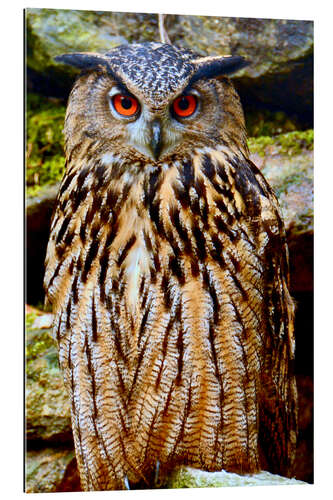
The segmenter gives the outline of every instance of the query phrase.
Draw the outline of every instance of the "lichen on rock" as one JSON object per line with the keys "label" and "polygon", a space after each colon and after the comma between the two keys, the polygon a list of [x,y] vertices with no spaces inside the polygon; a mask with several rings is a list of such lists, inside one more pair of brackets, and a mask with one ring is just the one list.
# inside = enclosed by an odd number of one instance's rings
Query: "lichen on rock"
{"label": "lichen on rock", "polygon": [[26,436],[28,440],[40,440],[51,443],[72,442],[72,436],[70,414],[70,406],[63,382],[63,376],[59,368],[57,348],[51,333],[51,329],[32,329],[35,316],[29,315],[26,336],[26,365],[25,369],[26,375]]}
{"label": "lichen on rock", "polygon": [[287,230],[292,226],[308,231],[313,229],[313,130],[291,132],[271,137],[249,138],[249,147],[252,161],[259,167],[274,190],[279,200]]}
{"label": "lichen on rock", "polygon": [[25,493],[48,493],[62,491],[74,491],[78,481],[73,481],[71,490],[66,489],[66,477],[71,468],[75,455],[73,448],[59,447],[55,449],[48,447],[41,450],[32,450],[28,451],[26,456]]}
{"label": "lichen on rock", "polygon": [[168,480],[167,487],[176,489],[181,488],[202,488],[213,487],[218,488],[236,486],[257,486],[280,485],[305,485],[308,483],[291,478],[291,479],[280,476],[264,471],[254,474],[249,475],[247,474],[241,475],[225,471],[213,472],[209,472],[189,467],[181,467],[173,472]]}

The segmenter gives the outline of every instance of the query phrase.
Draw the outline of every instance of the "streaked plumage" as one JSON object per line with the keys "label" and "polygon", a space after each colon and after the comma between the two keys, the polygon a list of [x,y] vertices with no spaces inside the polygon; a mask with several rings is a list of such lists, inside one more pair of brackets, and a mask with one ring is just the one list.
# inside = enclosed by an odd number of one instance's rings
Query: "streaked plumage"
{"label": "streaked plumage", "polygon": [[[46,261],[45,290],[53,306],[60,361],[72,404],[72,423],[82,487],[87,490],[120,489],[140,481],[152,485],[157,466],[162,477],[180,463],[211,471],[255,472],[261,468],[285,475],[290,475],[296,441],[296,388],[291,366],[294,355],[293,306],[288,290],[288,258],[284,230],[275,196],[257,167],[249,160],[242,109],[237,94],[225,74],[243,64],[240,58],[202,58],[169,45],[153,43],[118,47],[106,55],[70,54],[59,59],[87,70],[77,81],[70,96],[65,125],[67,166],[54,213]],[[110,97],[119,89],[138,99],[141,113],[134,119],[120,119],[110,107]],[[199,109],[189,118],[177,121],[170,112],[171,103],[185,91],[195,94]]]}

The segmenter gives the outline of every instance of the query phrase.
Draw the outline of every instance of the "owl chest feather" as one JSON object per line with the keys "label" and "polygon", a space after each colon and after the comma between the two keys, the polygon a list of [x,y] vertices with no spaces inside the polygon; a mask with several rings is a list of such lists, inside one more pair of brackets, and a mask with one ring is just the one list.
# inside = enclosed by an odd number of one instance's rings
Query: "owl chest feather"
{"label": "owl chest feather", "polygon": [[[259,389],[258,375],[262,361],[261,352],[263,348],[260,329],[263,313],[262,263],[252,250],[259,244],[259,231],[249,231],[245,221],[238,215],[244,211],[244,199],[230,179],[232,173],[221,173],[222,179],[217,176],[218,163],[216,157],[208,155],[191,163],[178,164],[159,174],[153,171],[142,182],[142,196],[135,196],[136,203],[132,202],[129,192],[127,216],[131,222],[129,231],[124,217],[124,231],[128,234],[116,252],[117,243],[121,241],[122,227],[114,241],[116,262],[129,241],[135,241],[118,267],[114,266],[123,286],[123,294],[114,296],[114,302],[120,301],[121,311],[118,320],[123,332],[128,331],[128,369],[127,374],[128,406],[131,410],[133,433],[148,438],[151,427],[154,422],[153,445],[165,459],[176,452],[181,456],[188,453],[196,439],[202,457],[194,459],[211,468],[214,461],[225,460],[235,453],[245,453],[243,437],[230,431],[230,442],[224,441],[224,458],[212,455],[207,449],[214,448],[213,441],[222,443],[225,425],[235,429],[245,426],[251,436],[255,431],[256,407],[256,393]],[[173,434],[178,429],[179,444],[176,450]],[[238,443],[233,451],[231,435]],[[226,410],[221,414],[221,399]],[[257,461],[253,442],[253,460]],[[246,232],[247,238],[241,238],[242,231]]]}
{"label": "owl chest feather", "polygon": [[[50,296],[54,288],[77,298],[84,284],[85,295],[80,301],[89,304],[90,295],[99,291],[97,299],[102,303],[97,316],[110,315],[124,329],[124,350],[136,351],[143,334],[149,331],[152,339],[161,328],[156,321],[163,318],[180,328],[182,312],[186,307],[192,321],[190,330],[208,332],[220,324],[241,323],[240,319],[247,310],[255,324],[260,311],[250,309],[263,292],[261,284],[263,266],[257,255],[263,252],[259,245],[265,246],[265,233],[258,222],[261,216],[262,197],[267,202],[260,185],[253,175],[249,178],[240,176],[234,166],[227,162],[222,152],[210,152],[200,151],[191,159],[144,169],[138,166],[134,176],[131,166],[120,168],[112,156],[93,172],[86,168],[77,171],[78,186],[71,204],[60,196],[59,207],[63,207],[64,216],[54,222],[55,243],[54,250],[59,262],[56,271],[50,280]],[[244,208],[249,195],[257,212],[244,218]],[[65,208],[72,208],[74,202],[79,217],[73,222],[69,221]],[[79,268],[75,278],[63,270],[66,266]],[[242,298],[241,310],[236,312],[234,306]]]}
{"label": "owl chest feather", "polygon": [[[240,470],[245,462],[252,471],[257,468],[257,400],[260,389],[259,375],[263,360],[266,309],[264,301],[265,287],[263,256],[268,239],[261,220],[264,206],[267,221],[273,220],[274,208],[267,200],[269,195],[247,166],[240,164],[240,171],[219,152],[200,152],[191,159],[144,171],[138,168],[135,178],[130,168],[121,170],[118,164],[105,165],[97,172],[76,173],[81,185],[70,202],[60,195],[59,206],[65,215],[54,220],[54,252],[58,261],[55,272],[49,275],[50,294],[67,296],[67,306],[59,311],[58,335],[62,365],[65,371],[77,356],[82,356],[82,376],[102,381],[99,386],[94,382],[95,398],[101,401],[101,426],[121,427],[129,438],[133,460],[144,468],[157,458],[166,463],[186,460],[193,465],[213,470],[226,466]],[[66,223],[66,210],[74,205],[79,217]],[[112,397],[115,407],[110,407],[102,397],[106,392]],[[90,384],[80,388],[84,392]],[[66,311],[66,321],[61,319]]]}

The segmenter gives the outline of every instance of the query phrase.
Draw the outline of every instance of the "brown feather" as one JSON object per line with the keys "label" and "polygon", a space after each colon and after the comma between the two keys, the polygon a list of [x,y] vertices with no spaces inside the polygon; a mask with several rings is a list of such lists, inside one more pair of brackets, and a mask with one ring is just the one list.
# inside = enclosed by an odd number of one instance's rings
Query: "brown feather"
{"label": "brown feather", "polygon": [[[72,92],[66,119],[66,140],[67,172],[62,183],[54,216],[46,262],[45,289],[55,311],[60,360],[72,404],[72,420],[76,451],[82,484],[85,490],[124,488],[126,478],[135,483],[142,480],[149,484],[159,461],[162,475],[180,463],[211,471],[224,470],[245,473],[257,472],[264,464],[273,472],[290,475],[295,450],[296,428],[296,388],[291,369],[294,355],[293,304],[288,291],[288,255],[283,227],[276,198],[261,174],[248,158],[243,117],[238,98],[229,82],[225,78],[202,84],[204,93],[210,87],[223,102],[223,129],[218,140],[206,138],[203,144],[198,143],[200,124],[193,125],[185,146],[176,148],[169,157],[154,163],[122,145],[121,132],[111,131],[113,154],[108,148],[106,111],[101,108],[95,124],[86,120],[91,110],[85,100],[92,85],[106,86],[105,77],[93,72],[80,78]],[[97,138],[96,127],[102,124],[101,137]]]}

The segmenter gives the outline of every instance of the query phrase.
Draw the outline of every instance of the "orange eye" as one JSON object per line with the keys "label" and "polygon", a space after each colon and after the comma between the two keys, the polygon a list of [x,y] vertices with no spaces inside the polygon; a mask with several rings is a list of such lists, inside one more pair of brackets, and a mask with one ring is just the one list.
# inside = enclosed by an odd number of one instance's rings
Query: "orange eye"
{"label": "orange eye", "polygon": [[112,99],[113,104],[114,108],[117,112],[118,113],[123,116],[130,117],[135,115],[139,108],[139,104],[137,100],[133,97],[127,95],[117,94]]}
{"label": "orange eye", "polygon": [[191,95],[183,95],[177,98],[176,98],[173,104],[172,108],[176,116],[181,117],[188,117],[192,115],[196,109],[197,107],[197,100],[195,96]]}

